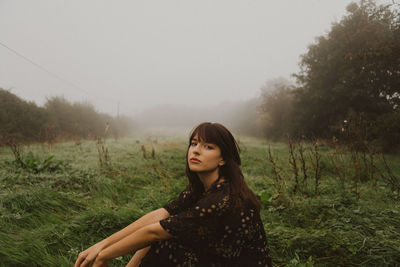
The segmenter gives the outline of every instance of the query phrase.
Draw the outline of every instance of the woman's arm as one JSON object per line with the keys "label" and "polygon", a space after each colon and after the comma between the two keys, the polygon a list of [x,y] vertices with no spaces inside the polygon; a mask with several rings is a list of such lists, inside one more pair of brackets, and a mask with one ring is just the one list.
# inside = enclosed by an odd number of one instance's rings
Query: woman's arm
{"label": "woman's arm", "polygon": [[161,208],[150,212],[121,230],[117,232],[105,239],[97,243],[84,251],[80,253],[75,263],[74,267],[85,266],[95,259],[99,253],[99,252],[124,238],[145,226],[150,225],[166,218],[170,216],[167,210]]}
{"label": "woman's arm", "polygon": [[166,218],[170,216],[170,215],[167,210],[163,209],[165,208],[159,208],[161,209],[154,210],[143,216],[128,226],[117,232],[112,235],[101,242],[104,242],[104,248],[105,248],[119,241],[132,233],[145,226],[150,225]]}
{"label": "woman's arm", "polygon": [[145,247],[154,242],[157,241],[171,238],[172,237],[158,222],[153,224],[143,227],[103,250],[99,253],[94,262],[93,267],[100,266],[104,266],[108,260],[133,252]]}

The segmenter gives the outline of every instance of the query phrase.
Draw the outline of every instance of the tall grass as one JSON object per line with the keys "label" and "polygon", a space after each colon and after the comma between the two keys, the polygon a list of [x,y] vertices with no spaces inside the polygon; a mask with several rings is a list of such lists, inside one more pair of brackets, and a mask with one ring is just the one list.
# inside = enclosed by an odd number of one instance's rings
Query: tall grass
{"label": "tall grass", "polygon": [[[173,199],[186,186],[185,167],[185,157],[186,140],[162,137],[152,138],[133,138],[108,139],[100,144],[95,141],[70,142],[51,145],[35,145],[20,148],[21,161],[29,154],[40,164],[50,157],[53,163],[61,162],[58,170],[43,168],[39,172],[12,163],[15,158],[10,148],[1,148],[0,153],[0,266],[72,266],[79,252],[125,226],[151,210],[158,208]],[[320,174],[315,174],[315,147],[311,144],[294,145],[292,149],[283,143],[268,143],[262,140],[241,137],[240,142],[242,150],[243,171],[247,182],[262,201],[262,216],[274,263],[278,266],[396,266],[400,260],[400,212],[399,197],[392,185],[400,175],[400,156],[386,155],[385,160],[376,165],[379,170],[385,171],[385,163],[391,172],[383,172],[388,178],[375,174],[372,182],[370,178],[357,180],[357,192],[354,191],[354,172],[350,154],[346,152],[339,155],[335,149],[323,146],[318,146]],[[124,266],[129,260],[130,255],[109,261],[109,266]],[[295,171],[292,161],[296,159],[297,177]]]}

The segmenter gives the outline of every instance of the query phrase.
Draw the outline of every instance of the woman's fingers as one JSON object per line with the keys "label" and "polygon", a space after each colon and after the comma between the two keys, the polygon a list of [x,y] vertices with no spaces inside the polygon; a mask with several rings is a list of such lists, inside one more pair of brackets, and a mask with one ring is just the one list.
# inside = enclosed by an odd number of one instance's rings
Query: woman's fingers
{"label": "woman's fingers", "polygon": [[94,257],[86,252],[87,251],[84,251],[79,254],[78,258],[75,263],[74,267],[81,267],[90,266],[90,262],[96,257]]}
{"label": "woman's fingers", "polygon": [[82,262],[85,260],[87,254],[86,254],[84,250],[83,252],[79,253],[78,257],[75,263],[74,267],[80,267]]}
{"label": "woman's fingers", "polygon": [[90,266],[90,264],[97,256],[97,254],[92,253],[86,256],[86,257],[81,264],[80,266],[79,264],[79,267],[83,267]]}
{"label": "woman's fingers", "polygon": [[90,266],[91,260],[87,258],[81,263],[82,264],[78,267],[83,267]]}
{"label": "woman's fingers", "polygon": [[96,244],[96,245],[93,246],[80,253],[79,254],[74,266],[75,267],[83,267],[90,266],[91,262],[95,259],[101,250],[102,247],[101,246]]}
{"label": "woman's fingers", "polygon": [[100,260],[95,260],[95,261],[92,266],[93,267],[105,267],[109,264],[106,264],[109,262]]}

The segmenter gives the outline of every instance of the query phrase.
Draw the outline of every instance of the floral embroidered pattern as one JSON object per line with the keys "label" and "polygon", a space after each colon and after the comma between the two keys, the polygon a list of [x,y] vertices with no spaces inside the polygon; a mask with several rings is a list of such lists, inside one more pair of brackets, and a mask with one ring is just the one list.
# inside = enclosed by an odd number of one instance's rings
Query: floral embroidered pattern
{"label": "floral embroidered pattern", "polygon": [[241,200],[233,201],[230,195],[230,187],[228,181],[215,185],[206,193],[197,198],[187,189],[182,192],[177,199],[164,207],[172,216],[160,221],[161,226],[174,237],[173,238],[152,244],[151,249],[143,259],[140,267],[155,266],[253,266],[272,266],[263,226],[258,212],[253,209],[246,209]]}

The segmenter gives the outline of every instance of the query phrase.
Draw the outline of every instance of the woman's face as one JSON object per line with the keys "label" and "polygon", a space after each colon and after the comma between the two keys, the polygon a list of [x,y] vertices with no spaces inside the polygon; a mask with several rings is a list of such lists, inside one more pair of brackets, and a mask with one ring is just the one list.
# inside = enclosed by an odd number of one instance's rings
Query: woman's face
{"label": "woman's face", "polygon": [[189,167],[191,171],[196,172],[212,172],[217,170],[218,166],[222,166],[225,163],[222,157],[220,148],[216,145],[211,143],[207,143],[199,140],[197,133],[191,141],[188,151],[188,159],[187,157]]}

